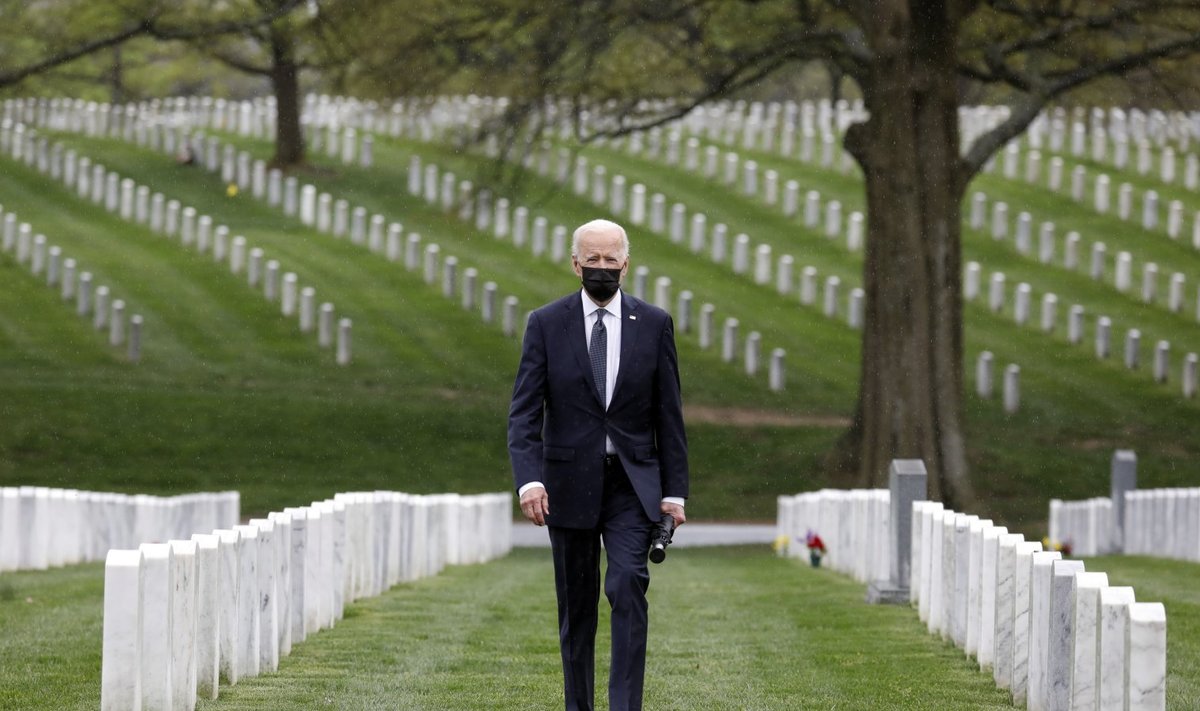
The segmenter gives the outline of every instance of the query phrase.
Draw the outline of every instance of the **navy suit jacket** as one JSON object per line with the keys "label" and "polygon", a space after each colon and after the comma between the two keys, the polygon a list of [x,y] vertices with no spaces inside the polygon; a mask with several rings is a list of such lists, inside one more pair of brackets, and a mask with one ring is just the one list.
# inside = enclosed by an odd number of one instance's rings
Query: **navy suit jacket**
{"label": "navy suit jacket", "polygon": [[549,499],[548,525],[572,528],[594,528],[598,522],[602,499],[606,434],[611,439],[648,518],[656,522],[661,517],[660,504],[663,496],[687,497],[689,474],[673,323],[666,311],[622,293],[621,359],[612,397],[607,412],[595,384],[588,353],[581,292],[576,292],[534,311],[529,317],[509,415],[508,444],[516,488],[537,480],[545,485]]}

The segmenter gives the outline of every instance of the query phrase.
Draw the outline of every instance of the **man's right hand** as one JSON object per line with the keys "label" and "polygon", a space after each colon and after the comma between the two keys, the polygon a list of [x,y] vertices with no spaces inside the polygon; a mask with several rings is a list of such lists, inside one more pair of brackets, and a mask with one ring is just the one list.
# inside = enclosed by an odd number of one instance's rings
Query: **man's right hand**
{"label": "man's right hand", "polygon": [[549,515],[548,498],[545,487],[534,486],[528,490],[521,496],[520,505],[523,515],[530,521],[539,526],[545,526],[545,516]]}

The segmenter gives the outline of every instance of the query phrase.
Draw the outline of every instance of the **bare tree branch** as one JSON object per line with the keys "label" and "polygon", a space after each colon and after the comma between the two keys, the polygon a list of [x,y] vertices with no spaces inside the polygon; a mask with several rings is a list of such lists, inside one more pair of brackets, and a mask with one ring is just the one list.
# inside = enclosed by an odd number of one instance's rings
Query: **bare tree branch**
{"label": "bare tree branch", "polygon": [[306,0],[285,0],[278,8],[249,20],[220,22],[196,27],[172,27],[154,17],[141,18],[107,34],[91,39],[23,66],[0,72],[0,88],[16,84],[31,76],[50,70],[104,49],[113,47],[138,37],[147,36],[162,40],[191,40],[241,32],[278,19],[302,4]]}
{"label": "bare tree branch", "polygon": [[242,72],[255,75],[268,76],[271,74],[271,65],[258,63],[251,60],[223,50],[214,48],[210,48],[208,52],[211,56],[227,66]]}

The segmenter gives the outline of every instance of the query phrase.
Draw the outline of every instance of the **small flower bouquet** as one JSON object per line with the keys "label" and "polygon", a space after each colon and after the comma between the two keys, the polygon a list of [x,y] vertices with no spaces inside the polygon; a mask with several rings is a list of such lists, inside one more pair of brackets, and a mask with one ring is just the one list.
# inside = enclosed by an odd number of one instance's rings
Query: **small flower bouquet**
{"label": "small flower bouquet", "polygon": [[816,568],[820,566],[822,556],[826,553],[826,547],[819,535],[815,531],[809,530],[806,536],[806,545],[809,551],[810,560],[812,567]]}
{"label": "small flower bouquet", "polygon": [[1043,550],[1050,551],[1056,551],[1060,552],[1064,558],[1070,558],[1073,548],[1070,540],[1062,541],[1051,541],[1048,537],[1043,539]]}

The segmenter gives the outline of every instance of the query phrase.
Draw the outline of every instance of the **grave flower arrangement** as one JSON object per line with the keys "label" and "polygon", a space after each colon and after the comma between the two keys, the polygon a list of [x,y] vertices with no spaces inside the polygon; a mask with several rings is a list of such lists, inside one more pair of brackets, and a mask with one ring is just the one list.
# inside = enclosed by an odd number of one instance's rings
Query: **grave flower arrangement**
{"label": "grave flower arrangement", "polygon": [[809,551],[811,565],[815,568],[820,566],[821,559],[827,550],[825,544],[818,534],[810,529],[806,535],[806,545]]}
{"label": "grave flower arrangement", "polygon": [[1071,541],[1052,541],[1047,537],[1043,539],[1043,549],[1049,551],[1056,551],[1061,552],[1064,558],[1070,557],[1073,549]]}

